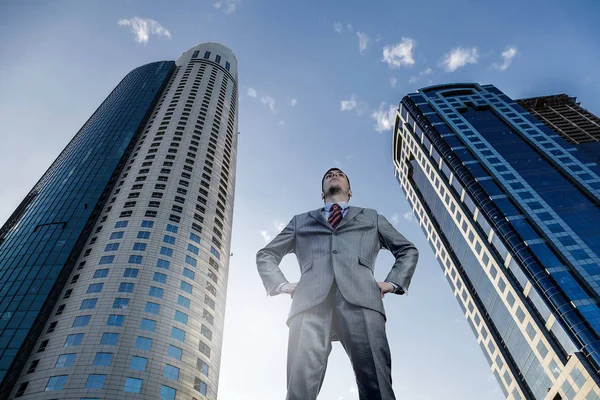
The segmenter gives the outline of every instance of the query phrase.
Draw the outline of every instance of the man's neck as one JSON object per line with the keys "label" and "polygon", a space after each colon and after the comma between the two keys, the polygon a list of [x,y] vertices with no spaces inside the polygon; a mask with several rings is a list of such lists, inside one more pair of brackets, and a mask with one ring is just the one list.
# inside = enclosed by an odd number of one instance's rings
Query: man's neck
{"label": "man's neck", "polygon": [[334,195],[326,197],[324,201],[326,202],[324,203],[331,203],[348,202],[349,200],[348,196],[347,195],[339,194],[338,195]]}

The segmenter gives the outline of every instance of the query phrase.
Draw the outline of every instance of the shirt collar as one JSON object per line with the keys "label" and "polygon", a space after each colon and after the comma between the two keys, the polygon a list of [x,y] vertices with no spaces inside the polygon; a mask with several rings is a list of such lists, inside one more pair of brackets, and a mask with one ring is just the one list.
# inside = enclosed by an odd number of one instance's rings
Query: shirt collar
{"label": "shirt collar", "polygon": [[[341,207],[342,211],[346,210],[349,206],[347,202],[338,202],[337,204]],[[326,203],[324,207],[324,211],[329,212],[331,208],[334,203],[329,202],[327,203]]]}

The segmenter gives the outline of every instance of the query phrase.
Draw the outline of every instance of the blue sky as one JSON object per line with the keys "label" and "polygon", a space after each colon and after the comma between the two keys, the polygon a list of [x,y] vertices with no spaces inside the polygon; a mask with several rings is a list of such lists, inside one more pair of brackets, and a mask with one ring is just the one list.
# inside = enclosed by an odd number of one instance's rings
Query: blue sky
{"label": "blue sky", "polygon": [[[0,4],[0,117],[3,123],[0,151],[0,222],[5,220],[103,99],[130,70],[147,62],[176,59],[182,52],[200,42],[217,41],[230,47],[239,58],[239,135],[235,212],[220,390],[220,400],[273,400],[285,397],[286,316],[291,300],[283,296],[267,299],[255,268],[255,253],[295,214],[320,207],[320,179],[329,166],[340,166],[352,179],[353,205],[376,208],[421,249],[421,259],[408,296],[387,296],[388,331],[393,357],[394,386],[398,397],[418,400],[439,399],[475,400],[503,398],[474,338],[393,176],[389,111],[405,94],[430,84],[467,81],[494,84],[514,99],[563,92],[578,97],[584,107],[600,114],[600,48],[599,3],[592,1],[398,1],[265,1],[237,0],[178,2],[108,1],[58,1],[46,2],[7,1]],[[334,346],[320,399],[358,399],[348,359],[339,345]],[[131,27],[117,22],[135,17],[155,20],[158,34],[149,34],[147,41],[139,42]],[[382,252],[377,262],[376,277],[383,279],[394,261],[390,255]],[[291,281],[299,277],[295,259],[288,256],[281,266]]]}

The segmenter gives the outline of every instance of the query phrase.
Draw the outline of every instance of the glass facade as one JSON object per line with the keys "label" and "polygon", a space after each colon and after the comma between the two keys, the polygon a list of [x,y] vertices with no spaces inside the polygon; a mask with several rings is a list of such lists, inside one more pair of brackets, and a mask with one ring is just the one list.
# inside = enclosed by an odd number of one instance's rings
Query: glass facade
{"label": "glass facade", "polygon": [[165,82],[174,68],[174,62],[156,62],[137,68],[126,76],[99,107],[63,151],[0,230],[0,382],[0,396],[12,387],[70,272],[74,260],[78,255],[106,200],[107,190],[113,186],[136,134],[144,124]]}
{"label": "glass facade", "polygon": [[[600,342],[600,230],[593,228],[600,223],[600,168],[578,144],[570,143],[492,85],[457,84],[426,88],[405,97],[400,104],[394,136],[393,155],[397,177],[427,237],[505,396],[510,399],[585,399],[599,396]],[[576,369],[578,379],[571,377]]]}

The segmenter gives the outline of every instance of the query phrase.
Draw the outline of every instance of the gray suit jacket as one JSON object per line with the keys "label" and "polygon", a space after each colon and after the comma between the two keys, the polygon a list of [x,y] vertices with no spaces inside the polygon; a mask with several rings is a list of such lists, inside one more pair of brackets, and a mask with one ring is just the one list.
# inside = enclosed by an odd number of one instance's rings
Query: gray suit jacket
{"label": "gray suit jacket", "polygon": [[325,219],[320,209],[295,216],[285,229],[266,246],[257,252],[257,267],[268,295],[276,295],[275,289],[282,283],[288,282],[278,265],[285,254],[296,253],[302,275],[297,285],[288,319],[288,323],[293,316],[322,302],[328,294],[334,279],[345,299],[350,303],[377,311],[386,316],[378,286],[373,272],[376,258],[381,247],[392,251],[396,261],[385,280],[399,285],[403,291],[407,291],[418,260],[418,252],[415,246],[403,236],[382,216],[372,209],[350,207],[347,213],[335,230]]}

